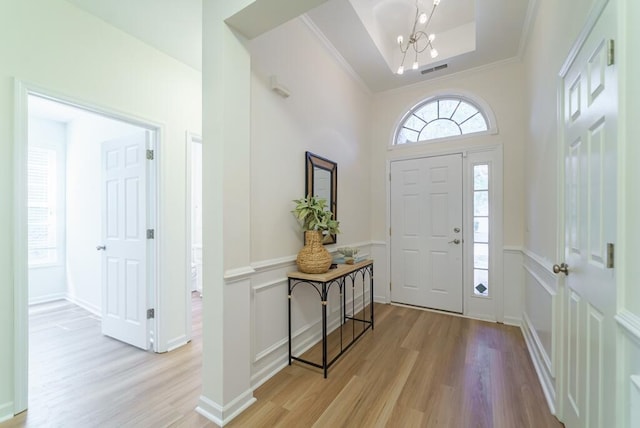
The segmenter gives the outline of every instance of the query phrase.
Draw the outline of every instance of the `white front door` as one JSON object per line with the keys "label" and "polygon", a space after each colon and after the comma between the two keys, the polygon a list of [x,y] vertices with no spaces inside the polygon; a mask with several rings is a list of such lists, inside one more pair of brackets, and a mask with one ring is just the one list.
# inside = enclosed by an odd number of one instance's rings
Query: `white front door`
{"label": "white front door", "polygon": [[147,131],[142,131],[130,136],[102,143],[102,220],[103,252],[102,293],[102,333],[142,349],[149,349],[148,331],[146,314],[147,304],[147,184],[146,163]]}
{"label": "white front door", "polygon": [[564,149],[565,171],[564,184],[565,206],[565,259],[568,269],[565,284],[565,358],[564,419],[567,427],[617,427],[615,420],[616,397],[615,384],[616,375],[615,364],[616,354],[614,317],[616,309],[616,292],[615,269],[609,264],[614,261],[607,251],[615,244],[616,236],[617,86],[616,65],[608,65],[608,43],[615,35],[615,3],[610,1],[581,48],[564,79]]}
{"label": "white front door", "polygon": [[395,302],[461,313],[463,309],[462,256],[462,154],[449,155],[391,162],[391,300]]}

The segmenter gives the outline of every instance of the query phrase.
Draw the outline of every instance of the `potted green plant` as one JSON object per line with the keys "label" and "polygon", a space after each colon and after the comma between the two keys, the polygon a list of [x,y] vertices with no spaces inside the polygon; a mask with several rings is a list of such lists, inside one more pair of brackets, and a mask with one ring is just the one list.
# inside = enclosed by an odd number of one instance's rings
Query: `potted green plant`
{"label": "potted green plant", "polygon": [[298,255],[296,261],[300,271],[306,273],[322,273],[327,272],[331,264],[332,257],[323,245],[324,235],[340,233],[339,228],[339,222],[333,218],[333,213],[328,209],[326,200],[308,194],[306,197],[292,201],[297,205],[292,212],[300,224],[305,234],[305,245]]}

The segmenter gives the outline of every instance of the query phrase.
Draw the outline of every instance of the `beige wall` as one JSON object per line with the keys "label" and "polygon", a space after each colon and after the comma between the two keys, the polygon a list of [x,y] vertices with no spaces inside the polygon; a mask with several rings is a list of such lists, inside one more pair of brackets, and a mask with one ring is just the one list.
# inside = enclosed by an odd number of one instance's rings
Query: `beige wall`
{"label": "beige wall", "polygon": [[163,195],[161,206],[164,213],[163,223],[166,227],[160,257],[163,312],[167,314],[163,340],[168,341],[184,334],[184,296],[185,270],[183,253],[185,238],[184,190],[185,176],[184,164],[185,130],[200,132],[201,123],[200,104],[201,94],[200,73],[188,67],[61,0],[0,1],[0,130],[0,261],[0,389],[0,419],[13,412],[14,376],[14,305],[13,203],[14,77],[63,95],[95,105],[157,123],[162,126],[163,139],[161,148],[163,173],[160,178]]}
{"label": "beige wall", "polygon": [[[637,187],[640,182],[640,169],[637,164],[640,159],[640,96],[640,82],[637,77],[640,73],[640,27],[636,21],[640,14],[640,2],[632,0],[621,1],[619,34],[617,46],[621,74],[620,89],[620,102],[621,106],[620,119],[622,132],[620,136],[623,148],[620,154],[623,160],[619,173],[621,185],[623,213],[620,217],[619,227],[622,233],[618,235],[627,238],[627,245],[619,248],[623,270],[622,280],[624,284],[620,297],[621,306],[633,312],[636,316],[640,317],[640,245],[640,220],[640,192]],[[640,372],[640,360],[636,360],[637,372]]]}
{"label": "beige wall", "polygon": [[470,71],[375,95],[371,121],[373,129],[372,136],[372,235],[374,240],[386,241],[386,163],[390,158],[417,155],[425,151],[425,145],[389,151],[395,128],[403,115],[412,107],[429,96],[439,93],[453,92],[472,95],[486,102],[495,114],[499,134],[464,138],[443,143],[428,144],[430,150],[445,150],[481,144],[503,144],[504,150],[504,245],[509,246],[521,246],[523,242],[523,145],[525,121],[524,112],[525,104],[523,90],[523,71],[522,64],[518,62],[508,62],[483,69]]}
{"label": "beige wall", "polygon": [[[370,220],[369,166],[371,155],[371,145],[369,140],[371,95],[334,59],[301,19],[295,19],[252,41],[250,49],[252,56],[251,147],[251,261],[259,261],[295,255],[303,245],[300,227],[290,212],[293,207],[292,201],[305,195],[305,151],[309,151],[338,163],[338,216],[342,233],[338,235],[338,245],[347,245],[370,240]],[[292,92],[290,98],[282,98],[271,90],[270,76],[277,76],[278,81]]]}
{"label": "beige wall", "polygon": [[584,24],[593,1],[574,0],[568,1],[538,0],[537,13],[530,34],[524,59],[525,81],[525,96],[527,100],[527,117],[525,125],[526,150],[525,154],[526,182],[525,221],[525,244],[527,249],[544,259],[555,262],[556,258],[557,214],[557,112],[557,85],[560,69]]}

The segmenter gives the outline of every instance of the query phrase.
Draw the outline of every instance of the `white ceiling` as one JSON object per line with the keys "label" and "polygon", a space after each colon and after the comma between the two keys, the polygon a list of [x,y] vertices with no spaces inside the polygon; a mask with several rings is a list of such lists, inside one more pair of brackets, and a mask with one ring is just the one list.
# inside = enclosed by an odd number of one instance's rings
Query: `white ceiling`
{"label": "white ceiling", "polygon": [[[527,33],[529,10],[535,0],[441,0],[427,32],[436,32],[437,38],[434,44],[440,54],[434,61],[426,50],[419,58],[421,66],[418,71],[411,70],[412,56],[405,63],[405,73],[401,76],[394,73],[402,58],[395,41],[400,32],[407,38],[415,12],[415,0],[329,0],[307,13],[306,22],[334,47],[371,91],[378,92],[416,83],[420,81],[517,57]],[[202,32],[202,0],[66,0],[198,70],[201,70]],[[447,63],[446,69],[424,74],[419,71]],[[430,10],[433,0],[419,0],[422,9]]]}

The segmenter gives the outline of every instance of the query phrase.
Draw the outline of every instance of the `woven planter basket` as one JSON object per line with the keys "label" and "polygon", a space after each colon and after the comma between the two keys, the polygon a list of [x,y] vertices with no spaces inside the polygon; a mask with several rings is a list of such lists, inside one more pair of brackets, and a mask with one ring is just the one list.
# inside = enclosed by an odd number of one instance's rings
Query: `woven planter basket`
{"label": "woven planter basket", "polygon": [[332,258],[330,254],[322,244],[323,236],[321,231],[305,231],[305,245],[297,255],[296,263],[300,272],[314,274],[318,274],[327,272],[332,262]]}

